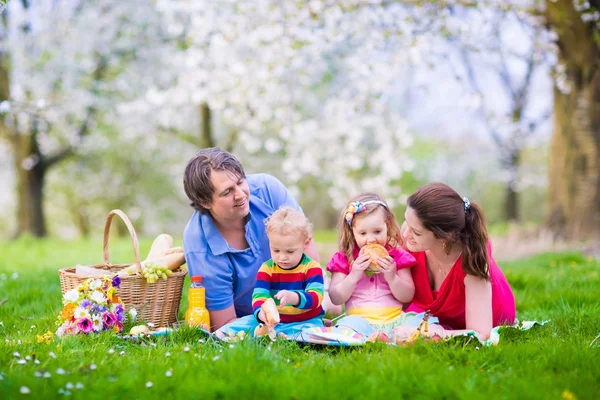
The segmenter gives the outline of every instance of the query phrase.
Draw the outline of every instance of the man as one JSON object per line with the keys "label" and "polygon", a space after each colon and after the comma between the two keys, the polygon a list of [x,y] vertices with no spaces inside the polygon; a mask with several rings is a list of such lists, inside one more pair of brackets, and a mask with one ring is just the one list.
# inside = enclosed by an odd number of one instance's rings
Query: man
{"label": "man", "polygon": [[[257,272],[262,263],[270,258],[269,245],[264,220],[283,205],[302,211],[297,201],[280,181],[268,174],[255,174],[246,176],[241,163],[231,154],[219,148],[206,148],[197,153],[187,164],[184,175],[184,189],[195,210],[184,231],[184,245],[186,262],[191,276],[202,276],[206,289],[206,305],[210,315],[212,329],[215,330],[239,317],[252,314],[251,297],[255,285]],[[306,250],[307,255],[318,262],[319,258],[313,239]]]}

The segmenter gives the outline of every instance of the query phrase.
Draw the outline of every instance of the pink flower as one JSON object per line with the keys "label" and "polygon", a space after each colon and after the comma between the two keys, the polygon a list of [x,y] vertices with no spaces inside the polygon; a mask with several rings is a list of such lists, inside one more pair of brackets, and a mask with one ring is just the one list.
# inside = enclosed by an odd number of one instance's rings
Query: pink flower
{"label": "pink flower", "polygon": [[103,316],[103,322],[105,327],[112,327],[117,321],[117,319],[114,313],[110,312],[106,312]]}
{"label": "pink flower", "polygon": [[70,320],[72,321],[67,322],[62,326],[64,329],[64,335],[70,335],[79,333],[80,330],[75,320]]}
{"label": "pink flower", "polygon": [[77,322],[77,326],[81,332],[88,334],[89,333],[93,331],[93,324],[90,318],[80,318]]}

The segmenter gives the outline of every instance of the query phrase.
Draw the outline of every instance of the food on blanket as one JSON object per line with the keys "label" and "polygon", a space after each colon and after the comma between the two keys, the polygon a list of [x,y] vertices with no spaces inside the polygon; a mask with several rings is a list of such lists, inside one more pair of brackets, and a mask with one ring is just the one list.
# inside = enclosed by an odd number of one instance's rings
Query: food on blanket
{"label": "food on blanket", "polygon": [[170,235],[166,234],[160,234],[153,242],[150,250],[146,259],[148,260],[156,258],[163,255],[165,252],[173,247],[173,239]]}
{"label": "food on blanket", "polygon": [[276,340],[277,336],[276,332],[273,325],[264,324],[260,323],[255,329],[253,334],[255,338],[256,337],[269,336],[270,339],[274,341]]}
{"label": "food on blanket", "polygon": [[142,264],[150,263],[151,264],[165,266],[171,271],[175,270],[185,263],[184,249],[181,247],[176,247],[174,248],[170,248],[166,250],[160,254],[152,258],[148,257]]}
{"label": "food on blanket", "polygon": [[172,273],[166,266],[155,265],[151,264],[146,264],[142,266],[142,275],[146,278],[147,282],[151,284],[156,282],[159,278],[163,278],[163,280],[167,280]]}
{"label": "food on blanket", "polygon": [[382,246],[378,244],[367,244],[360,249],[359,255],[368,254],[371,260],[371,263],[367,269],[369,271],[376,273],[380,272],[380,268],[378,264],[378,257],[385,257],[389,255],[386,249]]}
{"label": "food on blanket", "polygon": [[148,333],[150,330],[148,326],[144,325],[138,325],[131,328],[130,333],[132,335],[138,335],[144,333]]}
{"label": "food on blanket", "polygon": [[390,339],[389,338],[384,332],[380,331],[376,331],[371,334],[367,339],[368,342],[379,342],[390,343]]}
{"label": "food on blanket", "polygon": [[280,317],[279,312],[275,303],[272,298],[268,298],[261,306],[261,310],[264,312],[266,321],[263,321],[268,325],[277,325],[280,321]]}

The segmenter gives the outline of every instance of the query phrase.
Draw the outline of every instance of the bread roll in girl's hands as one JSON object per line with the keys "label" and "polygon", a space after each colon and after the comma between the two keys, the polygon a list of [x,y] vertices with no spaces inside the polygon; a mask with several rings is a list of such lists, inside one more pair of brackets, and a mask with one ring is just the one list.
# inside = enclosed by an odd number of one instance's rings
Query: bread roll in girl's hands
{"label": "bread roll in girl's hands", "polygon": [[367,254],[370,258],[371,262],[365,273],[369,272],[372,274],[380,272],[380,268],[378,264],[378,258],[387,257],[389,254],[387,250],[382,246],[378,244],[367,244],[360,249],[359,255]]}

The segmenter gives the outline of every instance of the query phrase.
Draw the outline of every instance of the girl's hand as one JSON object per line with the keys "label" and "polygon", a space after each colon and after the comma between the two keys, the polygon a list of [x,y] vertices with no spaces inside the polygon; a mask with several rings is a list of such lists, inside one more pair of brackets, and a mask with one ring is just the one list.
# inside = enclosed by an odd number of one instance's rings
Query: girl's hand
{"label": "girl's hand", "polygon": [[279,300],[279,308],[289,305],[296,307],[300,304],[300,297],[298,293],[286,290],[282,290],[275,294],[274,297]]}
{"label": "girl's hand", "polygon": [[353,262],[349,276],[352,276],[357,282],[361,278],[365,271],[369,266],[371,262],[370,260],[370,256],[366,254],[361,255]]}
{"label": "girl's hand", "polygon": [[388,255],[389,256],[383,257],[379,257],[378,262],[380,269],[384,276],[385,280],[389,283],[393,281],[396,275],[396,264],[392,257]]}

